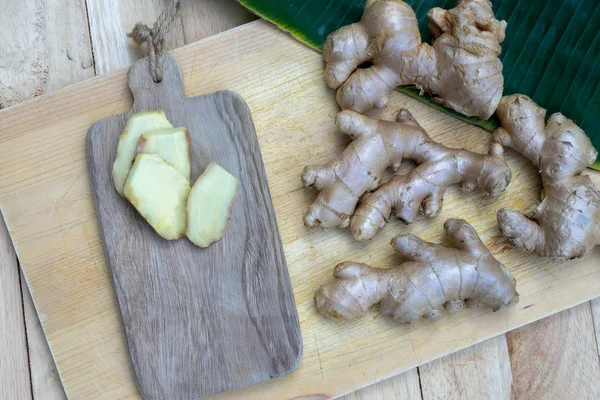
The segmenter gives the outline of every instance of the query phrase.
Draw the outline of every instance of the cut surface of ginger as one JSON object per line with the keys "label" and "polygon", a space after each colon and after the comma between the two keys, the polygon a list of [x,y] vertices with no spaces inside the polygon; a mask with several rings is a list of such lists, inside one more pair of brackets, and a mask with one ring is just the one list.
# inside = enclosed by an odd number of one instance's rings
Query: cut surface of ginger
{"label": "cut surface of ginger", "polygon": [[155,154],[139,154],[136,158],[124,188],[124,195],[142,216],[154,229],[162,237],[169,240],[177,239],[185,235],[187,218],[186,205],[190,189],[189,182],[183,174],[173,167],[169,165],[159,156]]}
{"label": "cut surface of ginger", "polygon": [[170,165],[179,170],[189,181],[191,168],[190,163],[190,139],[188,131],[185,127],[176,127],[178,128],[165,129],[143,134],[139,140],[137,149],[137,153],[152,154],[157,154]]}
{"label": "cut surface of ginger", "polygon": [[113,180],[116,189],[122,196],[124,193],[124,187],[136,156],[136,151],[140,138],[143,134],[158,130],[162,130],[172,128],[172,126],[166,117],[163,110],[155,110],[153,111],[142,111],[134,114],[129,118],[121,135],[118,144],[117,153],[112,172]]}
{"label": "cut surface of ginger", "polygon": [[194,184],[190,192],[187,205],[188,221],[186,235],[193,243],[200,247],[206,247],[218,240],[223,236],[230,218],[231,210],[237,196],[238,188],[238,179],[214,162],[209,164],[205,171]]}

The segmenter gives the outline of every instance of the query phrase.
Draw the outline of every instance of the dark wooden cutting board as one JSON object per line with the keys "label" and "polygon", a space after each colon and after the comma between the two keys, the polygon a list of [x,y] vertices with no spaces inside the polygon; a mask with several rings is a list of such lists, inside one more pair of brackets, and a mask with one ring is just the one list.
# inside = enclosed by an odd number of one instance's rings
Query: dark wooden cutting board
{"label": "dark wooden cutting board", "polygon": [[[89,129],[87,140],[88,166],[106,255],[110,266],[127,341],[140,392],[147,399],[194,399],[264,381],[290,372],[298,366],[302,352],[302,340],[296,308],[256,134],[249,109],[241,97],[233,92],[223,91],[187,98],[184,92],[181,69],[174,58],[166,56],[163,82],[156,84],[150,77],[147,59],[142,59],[132,66],[127,77],[134,97],[134,106],[129,112],[100,120]],[[172,125],[188,127],[191,137],[192,184],[211,161],[215,161],[239,179],[239,191],[224,238],[207,248],[196,247],[185,238],[170,242],[159,237],[127,201],[118,194],[113,185],[111,174],[119,137],[128,118],[134,111],[163,109]]]}

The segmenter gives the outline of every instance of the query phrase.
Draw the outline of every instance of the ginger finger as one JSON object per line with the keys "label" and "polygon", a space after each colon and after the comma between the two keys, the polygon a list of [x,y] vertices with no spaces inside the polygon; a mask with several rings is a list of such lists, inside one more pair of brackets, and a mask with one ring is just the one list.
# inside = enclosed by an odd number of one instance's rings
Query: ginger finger
{"label": "ginger finger", "polygon": [[519,296],[516,290],[516,282],[509,270],[492,256],[470,224],[460,219],[450,219],[443,225],[447,235],[457,242],[456,247],[447,247],[427,242],[411,234],[398,235],[392,239],[392,246],[409,260],[398,266],[390,269],[377,269],[361,263],[343,262],[334,269],[334,281],[322,285],[315,293],[315,305],[321,313],[332,318],[353,319],[361,316],[373,305],[380,303],[380,313],[402,323],[409,323],[422,317],[434,320],[439,318],[443,307],[452,312],[461,309],[465,301],[490,308],[495,311],[512,306],[518,302]]}

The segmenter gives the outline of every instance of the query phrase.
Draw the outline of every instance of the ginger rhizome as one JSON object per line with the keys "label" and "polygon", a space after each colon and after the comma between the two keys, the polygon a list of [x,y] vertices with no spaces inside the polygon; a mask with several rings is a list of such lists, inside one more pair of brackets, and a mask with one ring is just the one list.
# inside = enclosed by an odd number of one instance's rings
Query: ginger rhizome
{"label": "ginger rhizome", "polygon": [[116,158],[113,165],[112,174],[114,185],[119,194],[123,196],[125,183],[135,160],[137,152],[138,143],[142,135],[145,133],[172,128],[171,124],[168,120],[163,110],[155,110],[151,111],[141,111],[130,116],[119,139]]}
{"label": "ginger rhizome", "polygon": [[555,113],[545,122],[546,110],[540,107],[531,99],[523,95],[510,95],[502,98],[497,113],[502,126],[494,132],[494,139],[501,144],[512,148],[526,157],[540,170],[543,184],[543,200],[531,214],[527,216],[515,210],[508,208],[501,209],[497,214],[499,227],[503,236],[508,238],[513,245],[530,252],[559,261],[580,257],[600,244],[600,193],[588,176],[581,173],[596,160],[597,152],[590,140],[576,124],[559,113]]}
{"label": "ginger rhizome", "polygon": [[179,128],[166,129],[143,134],[140,138],[137,148],[137,153],[153,154],[157,154],[166,162],[181,172],[189,182],[191,173],[190,148],[190,138],[188,130],[184,127],[177,127]]}
{"label": "ginger rhizome", "polygon": [[191,189],[187,203],[187,214],[188,218],[186,236],[196,245],[200,247],[206,247],[218,240],[224,235],[238,191],[238,180],[226,170],[216,163],[212,162],[207,167],[203,174],[198,178]]}
{"label": "ginger rhizome", "polygon": [[355,262],[344,262],[336,266],[333,273],[335,280],[320,287],[315,294],[315,304],[320,312],[330,317],[349,320],[361,316],[373,305],[380,303],[380,313],[402,323],[409,323],[422,317],[434,320],[439,319],[443,307],[452,312],[462,308],[465,301],[497,310],[511,306],[519,301],[515,280],[506,267],[494,258],[481,240],[472,226],[462,219],[448,219],[444,225],[447,234],[455,243],[455,247],[447,247],[427,242],[411,234],[398,235],[392,239],[391,246],[409,261],[390,269],[381,269]]}
{"label": "ginger rhizome", "polygon": [[[321,191],[305,216],[304,222],[307,227],[321,226],[325,228],[339,227],[350,228],[356,239],[363,240],[369,239],[389,221],[392,212],[407,223],[411,223],[420,212],[427,217],[433,217],[441,210],[444,192],[449,185],[460,183],[463,191],[468,192],[479,186],[487,193],[487,200],[496,197],[505,190],[511,179],[511,172],[504,159],[502,146],[492,143],[488,155],[479,154],[461,149],[452,149],[435,142],[417,122],[407,109],[402,109],[398,114],[395,122],[372,119],[352,111],[342,111],[336,117],[336,123],[340,130],[354,139],[339,158],[327,164],[305,167],[302,176],[304,185]],[[411,159],[419,165],[406,175],[396,176],[380,187],[383,173],[388,167],[398,168],[403,159]]]}
{"label": "ginger rhizome", "polygon": [[186,208],[190,186],[188,179],[178,170],[166,162],[159,156],[155,154],[138,154],[124,186],[124,195],[131,203],[145,220],[149,223],[160,236],[168,240],[175,240],[185,235],[187,215]]}
{"label": "ginger rhizome", "polygon": [[[501,98],[503,89],[502,63],[498,57],[501,52],[500,42],[504,41],[506,22],[495,20],[490,0],[461,0],[455,8],[448,10],[434,8],[429,11],[430,28],[434,36],[433,44],[422,43],[415,14],[409,5],[400,0],[369,0],[367,4],[361,21],[341,28],[328,36],[323,51],[326,63],[325,79],[328,86],[337,90],[337,101],[342,108],[363,112],[375,107],[380,109],[386,105],[390,91],[400,85],[413,85],[422,90],[434,94],[433,99],[462,114],[487,119],[493,114]],[[372,66],[368,68],[358,68],[364,62],[371,62]]]}

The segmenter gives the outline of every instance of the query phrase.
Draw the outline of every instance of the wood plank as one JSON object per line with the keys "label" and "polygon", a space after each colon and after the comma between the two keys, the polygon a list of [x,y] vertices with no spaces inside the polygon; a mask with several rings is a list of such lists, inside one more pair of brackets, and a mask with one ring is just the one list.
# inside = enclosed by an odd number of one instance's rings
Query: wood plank
{"label": "wood plank", "polygon": [[[0,43],[0,63],[4,68],[0,69],[0,108],[9,106],[39,95],[53,91],[72,83],[92,77],[94,73],[84,0],[46,0],[40,1],[24,0],[19,2],[9,2],[0,16],[0,35],[3,39]],[[36,399],[60,399],[55,395],[63,392],[48,346],[24,280],[22,278],[18,295],[23,297],[23,308],[6,311],[22,318],[24,312],[27,329],[27,345],[29,352],[29,366],[26,372],[28,383],[30,373],[32,393]],[[15,284],[11,279],[0,276],[1,284]],[[7,246],[13,246],[6,235]]]}
{"label": "wood plank", "polygon": [[27,335],[27,342],[29,353],[29,366],[31,373],[31,381],[33,400],[62,400],[66,398],[53,357],[51,353],[24,277],[21,275],[21,289],[23,298],[23,302]]}
{"label": "wood plank", "polygon": [[0,304],[2,304],[2,313],[0,317],[0,352],[1,356],[0,365],[0,399],[31,399],[31,385],[29,371],[27,346],[25,334],[25,328],[22,310],[22,300],[19,279],[19,269],[16,256],[4,220],[0,217]]}
{"label": "wood plank", "polygon": [[419,379],[417,367],[399,375],[387,379],[341,397],[342,400],[361,400],[382,399],[391,400],[395,399],[410,400],[421,400],[421,390],[419,386]]}
{"label": "wood plank", "polygon": [[596,298],[590,302],[592,313],[595,331],[596,342],[598,355],[600,358],[600,298]]}
{"label": "wood plank", "polygon": [[[488,206],[479,206],[482,192],[460,195],[455,187],[446,192],[444,210],[437,218],[405,226],[394,220],[371,243],[356,243],[346,232],[306,230],[302,224],[302,215],[316,194],[301,187],[299,175],[303,165],[329,160],[347,144],[347,138],[335,130],[333,119],[337,110],[333,92],[322,83],[322,57],[261,20],[172,52],[182,64],[188,96],[229,88],[242,94],[251,106],[301,321],[304,343],[304,361],[295,373],[251,388],[222,395],[215,398],[255,398],[311,395],[338,396],[388,377],[597,296],[600,286],[600,248],[585,259],[556,265],[498,243],[495,210],[509,205],[524,210],[539,201],[540,182],[537,171],[517,153],[507,150],[507,158],[515,177],[506,194]],[[136,395],[133,381],[98,231],[83,154],[85,131],[99,118],[124,112],[132,105],[123,70],[0,113],[0,203],[40,313],[50,317],[43,320],[66,390],[71,398],[94,398],[101,395],[123,398]],[[313,291],[329,277],[335,264],[348,258],[382,267],[391,266],[399,262],[388,242],[398,232],[413,232],[430,241],[438,241],[442,235],[441,221],[458,215],[470,221],[499,260],[509,267],[517,279],[522,302],[511,310],[495,313],[476,308],[445,316],[434,324],[422,321],[406,328],[373,313],[351,323],[338,323],[324,319],[314,310]],[[489,134],[436,111],[401,94],[394,93],[387,109],[374,114],[389,118],[401,107],[407,107],[436,140],[455,147],[457,142],[472,151],[486,152],[489,142]],[[590,171],[590,176],[598,185],[600,174]],[[237,49],[225,44],[238,41]]]}
{"label": "wood plank", "polygon": [[23,0],[3,2],[3,11],[0,15],[0,65],[0,108],[6,107],[57,89],[74,82],[94,76],[93,63],[84,0]]}
{"label": "wood plank", "polygon": [[419,367],[423,400],[482,399],[489,399],[508,400],[513,398],[511,389],[512,379],[508,350],[505,336],[501,335],[494,338]]}
{"label": "wood plank", "polygon": [[[118,68],[130,65],[136,60],[144,56],[147,50],[136,46],[127,35],[133,28],[136,23],[141,22],[151,27],[157,18],[172,0],[87,0],[89,23],[97,74],[104,74]],[[172,25],[169,33],[165,39],[165,49],[168,50],[185,45],[181,19],[179,15]]]}
{"label": "wood plank", "polygon": [[188,44],[244,24],[258,18],[235,0],[197,0],[195,1],[185,1],[181,2],[181,16],[183,27],[185,43]]}
{"label": "wood plank", "polygon": [[507,334],[508,347],[513,374],[513,386],[514,394],[517,399],[600,399],[600,361],[597,353],[591,312],[589,302],[523,327]]}
{"label": "wood plank", "polygon": [[[136,60],[144,56],[146,50],[137,46],[126,36],[137,22],[142,22],[151,27],[156,19],[172,0],[87,0],[89,20],[97,73],[102,74],[131,64]],[[197,0],[195,1],[182,1],[179,15],[166,38],[165,49],[170,50],[246,23],[257,18],[235,0]]]}
{"label": "wood plank", "polygon": [[[140,392],[147,399],[182,398],[199,398],[265,381],[288,373],[299,365],[302,352],[301,334],[290,281],[255,131],[249,110],[242,98],[233,92],[224,91],[188,98],[184,94],[181,70],[173,57],[164,57],[164,74],[161,84],[155,84],[150,74],[148,57],[136,62],[128,72],[128,81],[134,95],[134,105],[132,111],[97,121],[89,130],[87,141],[87,158],[98,218],[119,304],[128,345]],[[187,239],[167,241],[156,234],[151,227],[114,188],[111,172],[120,136],[131,113],[150,109],[163,109],[172,125],[186,127],[190,133],[191,147],[192,183],[202,173],[210,162],[215,162],[238,178],[238,192],[224,237],[206,248],[197,247]]]}

